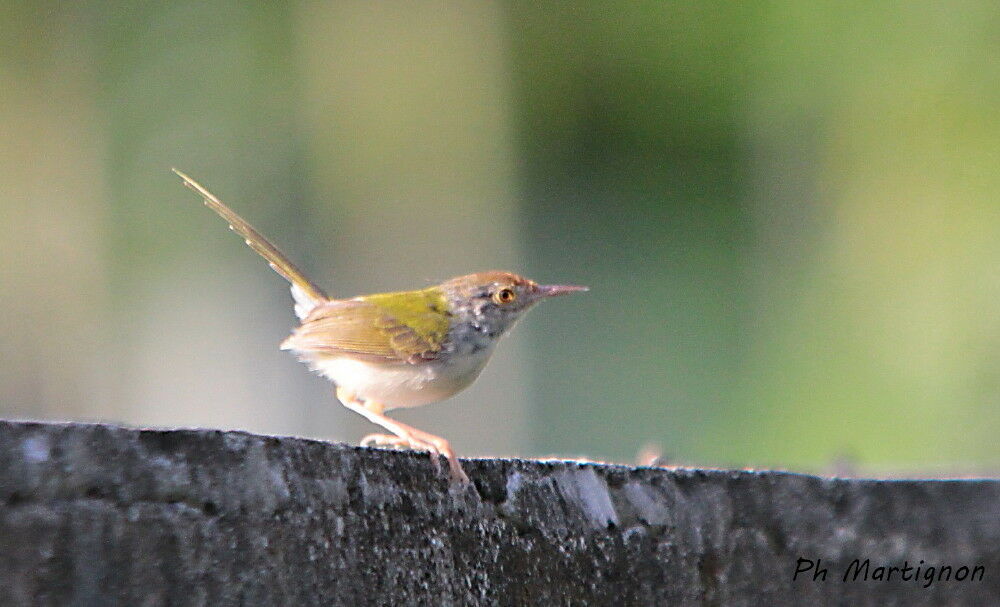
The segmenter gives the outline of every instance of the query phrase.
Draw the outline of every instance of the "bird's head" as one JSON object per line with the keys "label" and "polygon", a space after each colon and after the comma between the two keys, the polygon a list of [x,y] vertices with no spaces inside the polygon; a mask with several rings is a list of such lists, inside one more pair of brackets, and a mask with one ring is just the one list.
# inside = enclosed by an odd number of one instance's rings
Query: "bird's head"
{"label": "bird's head", "polygon": [[524,312],[540,301],[553,297],[588,290],[588,287],[564,285],[542,285],[513,273],[502,271],[488,271],[453,278],[441,284],[441,288],[450,305],[452,313],[458,321],[470,323],[480,332],[496,338],[514,325]]}

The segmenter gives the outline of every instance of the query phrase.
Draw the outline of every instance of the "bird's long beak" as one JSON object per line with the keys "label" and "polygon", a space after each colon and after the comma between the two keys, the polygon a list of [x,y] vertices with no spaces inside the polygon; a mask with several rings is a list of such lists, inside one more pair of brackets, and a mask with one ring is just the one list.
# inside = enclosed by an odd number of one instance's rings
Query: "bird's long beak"
{"label": "bird's long beak", "polygon": [[585,286],[561,285],[538,285],[536,292],[538,297],[543,298],[565,295],[576,292],[588,291],[590,289]]}

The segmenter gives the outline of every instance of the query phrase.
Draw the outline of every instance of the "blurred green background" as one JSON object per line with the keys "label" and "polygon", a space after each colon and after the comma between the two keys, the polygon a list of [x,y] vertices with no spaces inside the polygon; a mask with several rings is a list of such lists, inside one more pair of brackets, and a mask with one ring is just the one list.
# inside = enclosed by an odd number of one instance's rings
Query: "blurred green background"
{"label": "blurred green background", "polygon": [[506,340],[478,383],[452,401],[399,413],[398,418],[449,438],[462,455],[550,455],[632,462],[643,445],[656,444],[673,461],[697,465],[775,466],[820,471],[843,459],[871,472],[973,472],[1000,468],[1000,6],[989,0],[947,3],[791,2],[500,3],[238,2],[0,2],[0,417],[113,421],[145,426],[209,426],[353,441],[374,428],[334,402],[330,386],[276,347],[294,324],[286,286],[168,171],[172,165],[192,174],[249,219],[335,296],[418,287],[455,275],[492,268],[512,269],[544,282],[589,284],[591,293],[540,306]]}

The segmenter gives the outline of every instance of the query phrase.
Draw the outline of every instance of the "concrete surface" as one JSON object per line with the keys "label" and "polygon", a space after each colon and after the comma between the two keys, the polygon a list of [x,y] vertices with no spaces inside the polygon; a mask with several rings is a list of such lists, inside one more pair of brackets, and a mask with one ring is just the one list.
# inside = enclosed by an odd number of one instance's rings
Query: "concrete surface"
{"label": "concrete surface", "polygon": [[[297,439],[205,430],[138,430],[99,425],[0,422],[0,605],[477,605],[995,605],[1000,604],[1000,480],[898,481],[838,480],[776,472],[677,470],[514,460],[467,460],[465,466],[475,486],[457,490],[434,472],[426,455],[375,450]],[[853,560],[870,559],[869,579],[841,579]],[[954,580],[961,566],[981,567],[979,579]],[[899,567],[890,581],[872,579],[878,566]],[[952,567],[949,582],[941,579],[944,566]],[[902,580],[905,560],[910,580]]]}

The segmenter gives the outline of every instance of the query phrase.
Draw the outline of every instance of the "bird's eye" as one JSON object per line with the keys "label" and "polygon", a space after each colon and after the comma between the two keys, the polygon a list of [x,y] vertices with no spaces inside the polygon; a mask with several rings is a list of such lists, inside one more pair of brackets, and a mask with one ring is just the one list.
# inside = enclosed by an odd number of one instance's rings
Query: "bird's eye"
{"label": "bird's eye", "polygon": [[502,305],[510,304],[514,302],[517,298],[515,291],[509,288],[504,288],[495,292],[492,297],[495,303]]}

